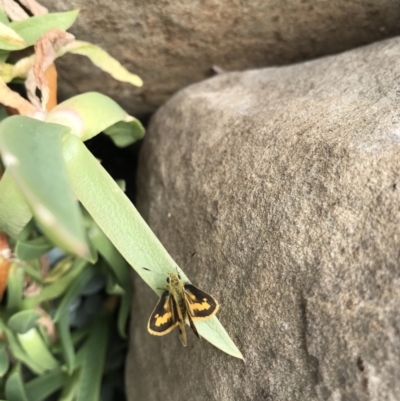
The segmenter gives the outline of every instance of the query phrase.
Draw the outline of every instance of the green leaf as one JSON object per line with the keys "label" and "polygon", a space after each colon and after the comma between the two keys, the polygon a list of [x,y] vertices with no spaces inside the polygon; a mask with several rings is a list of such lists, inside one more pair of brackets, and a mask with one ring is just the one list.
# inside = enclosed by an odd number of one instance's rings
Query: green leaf
{"label": "green leaf", "polygon": [[9,319],[7,323],[8,327],[15,332],[23,334],[31,329],[36,326],[37,322],[41,315],[40,313],[34,310],[25,310],[16,313],[12,315]]}
{"label": "green leaf", "polygon": [[7,351],[5,349],[1,349],[3,350],[0,350],[0,378],[4,377],[4,376],[7,372],[9,368],[9,360]]}
{"label": "green leaf", "polygon": [[216,347],[220,349],[226,353],[237,358],[243,359],[243,356],[234,343],[230,338],[226,332],[222,325],[217,318],[215,316],[203,321],[196,321],[195,324],[198,331],[200,335]]}
{"label": "green leaf", "polygon": [[143,83],[142,79],[138,76],[131,73],[116,60],[100,47],[84,41],[74,41],[74,42],[64,47],[63,52],[68,52],[85,56],[89,58],[97,67],[108,73],[115,79],[123,82],[127,82],[135,86],[141,87]]}
{"label": "green leaf", "polygon": [[11,176],[7,169],[0,181],[0,230],[5,232],[12,237],[16,238],[31,219],[32,217],[32,213],[24,197]]}
{"label": "green leaf", "polygon": [[53,241],[62,248],[77,255],[84,256],[88,254],[88,247],[78,204],[75,200],[67,176],[62,151],[62,135],[70,132],[67,127],[55,124],[46,123],[30,118],[22,116],[12,116],[0,122],[0,150],[4,163],[30,206],[36,219],[44,233]]}
{"label": "green leaf", "polygon": [[16,364],[8,378],[5,385],[5,392],[6,398],[10,401],[29,401],[25,390],[23,381],[21,375],[21,369],[19,364]]}
{"label": "green leaf", "polygon": [[129,317],[131,302],[131,297],[129,292],[126,292],[126,293],[120,296],[120,302],[118,314],[117,323],[118,331],[122,338],[127,338],[126,328],[128,319]]}
{"label": "green leaf", "polygon": [[[6,118],[8,117],[8,115],[6,110],[4,106],[5,105],[0,105],[0,121],[1,121]],[[0,52],[0,58],[1,56],[1,50]]]}
{"label": "green leaf", "polygon": [[32,308],[41,303],[45,301],[54,299],[60,297],[76,279],[82,272],[86,267],[88,263],[87,261],[83,259],[77,258],[73,263],[70,269],[67,273],[57,280],[46,286],[42,289],[41,293],[34,297],[24,299],[23,306],[24,309]]}
{"label": "green leaf", "polygon": [[[170,256],[135,208],[130,201],[114,181],[79,139],[71,135],[64,141],[64,154],[70,180],[76,195],[98,225],[111,241],[125,259],[137,272],[152,289],[161,296],[162,290],[158,289],[164,285],[165,278],[170,271],[176,273],[177,265]],[[182,278],[188,281],[186,275],[178,269]],[[143,267],[149,268],[151,272],[143,269]]]}
{"label": "green leaf", "polygon": [[21,346],[17,339],[15,338],[14,333],[2,324],[1,323],[2,328],[6,335],[7,341],[10,348],[11,352],[14,358],[26,365],[30,370],[36,374],[41,374],[46,370],[41,366],[40,366],[38,362],[31,358],[24,350]]}
{"label": "green leaf", "polygon": [[78,14],[79,10],[73,10],[73,11],[54,13],[50,13],[33,17],[23,20],[10,23],[9,26],[11,28],[24,39],[26,43],[26,47],[34,45],[35,43],[43,34],[52,29],[67,30],[74,22]]}
{"label": "green leaf", "polygon": [[104,133],[110,136],[116,146],[121,147],[125,147],[143,138],[145,133],[145,129],[139,121],[135,119],[130,120],[132,121],[126,122],[121,121],[115,124],[104,130]]}
{"label": "green leaf", "polygon": [[126,192],[126,184],[125,180],[121,179],[116,179],[115,181],[119,187],[123,192]]}
{"label": "green leaf", "polygon": [[[125,259],[157,294],[161,295],[163,286],[168,273],[179,273],[184,282],[190,282],[185,274],[176,264],[135,208],[119,187],[91,154],[80,140],[73,136],[69,136],[64,143],[64,153],[69,175],[74,192],[89,213]],[[233,343],[229,336],[216,318],[210,318],[201,323],[201,333],[204,338],[231,355],[240,357],[241,353]],[[145,267],[151,270],[142,269]]]}
{"label": "green leaf", "polygon": [[137,127],[130,121],[134,121],[134,118],[130,116],[115,102],[110,98],[102,94],[95,92],[90,92],[75,96],[61,103],[51,110],[46,119],[47,122],[61,124],[70,127],[72,135],[79,137],[83,142],[95,136],[109,127],[121,121],[132,131],[132,137],[138,131]]}
{"label": "green leaf", "polygon": [[101,255],[106,261],[111,270],[118,280],[119,284],[126,289],[130,288],[130,283],[129,266],[125,259],[121,255],[112,243],[104,233],[92,219],[92,223],[88,230],[88,234],[90,239],[92,243]]}
{"label": "green leaf", "polygon": [[23,296],[24,280],[24,271],[22,267],[14,263],[13,263],[10,268],[9,272],[7,288],[7,310],[12,313],[12,312],[16,312],[20,310],[22,305]]}
{"label": "green leaf", "polygon": [[[85,346],[81,346],[77,352],[76,353],[75,365],[75,369],[80,369],[82,366],[86,358],[87,354],[87,349]],[[91,331],[91,327],[89,333],[88,335],[90,335]]]}
{"label": "green leaf", "polygon": [[44,370],[48,370],[55,369],[58,365],[58,363],[49,350],[39,332],[35,327],[24,334],[18,334],[17,336],[20,343],[22,347],[26,353],[29,357],[37,362]]}
{"label": "green leaf", "polygon": [[0,7],[0,22],[2,22],[2,23],[7,25],[9,24],[9,20],[6,13],[2,7]]}
{"label": "green leaf", "polygon": [[[107,278],[106,289],[107,294],[120,295],[121,295],[125,294],[125,290],[117,283],[115,276],[111,274],[107,274]],[[106,266],[106,269],[109,270],[109,266]],[[104,267],[104,265],[100,267]]]}
{"label": "green leaf", "polygon": [[88,340],[86,342],[83,346],[84,358],[81,367],[81,377],[76,401],[98,401],[100,398],[101,381],[103,373],[107,348],[110,323],[110,319],[108,315],[104,313],[97,316],[92,325]]}
{"label": "green leaf", "polygon": [[[70,333],[71,335],[71,340],[74,347],[75,348],[88,336],[89,330],[87,326],[84,326],[83,328],[77,329]],[[56,343],[52,348],[53,354],[61,354],[63,353],[62,344],[58,343]],[[75,368],[77,367],[75,363]]]}
{"label": "green leaf", "polygon": [[94,265],[89,265],[82,272],[69,287],[67,291],[64,295],[54,315],[53,321],[57,322],[63,316],[69,313],[69,307],[78,296],[83,289],[89,281],[93,278],[96,273],[96,269]]}
{"label": "green leaf", "polygon": [[19,234],[17,238],[17,240],[22,241],[28,241],[29,239],[32,235],[36,235],[37,232],[35,223],[33,219],[31,219],[25,226]]}
{"label": "green leaf", "polygon": [[43,280],[45,284],[49,284],[58,280],[70,271],[74,266],[75,261],[74,257],[70,256],[67,256],[58,261],[54,267],[47,276]]}
{"label": "green leaf", "polygon": [[68,374],[71,375],[74,369],[75,361],[75,353],[74,346],[71,335],[70,326],[69,327],[70,316],[68,312],[60,318],[56,324],[59,340],[62,355],[63,355],[66,365]]}
{"label": "green leaf", "polygon": [[42,401],[61,388],[65,384],[67,380],[67,376],[60,366],[26,383],[25,387],[26,393],[29,397],[29,401]]}
{"label": "green leaf", "polygon": [[59,398],[58,397],[58,401],[75,401],[80,379],[80,371],[76,370],[67,380],[62,390],[62,392]]}
{"label": "green leaf", "polygon": [[14,77],[13,75],[14,69],[15,67],[11,64],[6,63],[4,62],[0,62],[0,76],[2,80],[6,83],[7,83],[11,82]]}
{"label": "green leaf", "polygon": [[0,21],[0,50],[20,50],[26,47],[26,43],[22,37],[14,30],[7,25]]}
{"label": "green leaf", "polygon": [[35,281],[41,284],[42,284],[43,281],[42,276],[40,272],[40,268],[41,268],[39,260],[34,260],[29,262],[29,264],[27,264],[27,263],[23,265],[24,272],[28,275]]}
{"label": "green leaf", "polygon": [[10,52],[8,51],[0,50],[0,62],[4,62],[8,59]]}
{"label": "green leaf", "polygon": [[53,246],[46,237],[42,236],[28,241],[17,241],[15,249],[15,253],[18,258],[25,261],[34,259],[38,258],[51,249]]}
{"label": "green leaf", "polygon": [[127,337],[126,331],[127,321],[129,317],[130,308],[131,302],[131,296],[130,279],[124,284],[124,288],[117,284],[115,280],[115,276],[108,274],[107,277],[107,281],[106,292],[109,294],[114,294],[119,296],[120,303],[118,313],[117,324],[118,332],[123,339]]}

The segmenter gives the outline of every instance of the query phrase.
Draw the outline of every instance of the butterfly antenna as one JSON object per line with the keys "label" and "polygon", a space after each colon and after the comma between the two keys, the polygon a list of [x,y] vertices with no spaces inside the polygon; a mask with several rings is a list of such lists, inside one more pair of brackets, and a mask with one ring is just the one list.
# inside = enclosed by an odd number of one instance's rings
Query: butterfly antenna
{"label": "butterfly antenna", "polygon": [[152,272],[154,274],[155,274],[163,276],[166,274],[156,271],[152,270],[146,267],[143,267],[141,268],[147,271]]}
{"label": "butterfly antenna", "polygon": [[194,251],[191,255],[189,259],[184,265],[184,269],[187,269],[185,268],[189,265],[196,253],[196,251]]}

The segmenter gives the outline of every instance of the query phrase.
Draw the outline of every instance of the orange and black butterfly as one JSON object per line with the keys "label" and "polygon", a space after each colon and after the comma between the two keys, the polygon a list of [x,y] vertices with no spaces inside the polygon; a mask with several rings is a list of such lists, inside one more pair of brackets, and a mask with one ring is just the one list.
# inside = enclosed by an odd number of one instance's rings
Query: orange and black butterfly
{"label": "orange and black butterfly", "polygon": [[184,346],[188,345],[185,328],[185,323],[188,322],[196,336],[200,338],[194,323],[195,320],[204,320],[215,315],[219,308],[218,302],[210,295],[191,284],[183,282],[178,274],[169,273],[167,280],[167,284],[162,288],[165,290],[150,317],[148,324],[148,331],[154,335],[161,336],[169,333],[178,325],[180,338]]}

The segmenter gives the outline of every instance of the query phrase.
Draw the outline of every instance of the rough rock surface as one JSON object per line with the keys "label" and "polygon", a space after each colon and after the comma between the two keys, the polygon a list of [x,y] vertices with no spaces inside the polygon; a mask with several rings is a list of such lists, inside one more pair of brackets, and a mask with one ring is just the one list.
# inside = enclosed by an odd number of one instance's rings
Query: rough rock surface
{"label": "rough rock surface", "polygon": [[192,281],[215,296],[221,303],[219,318],[243,353],[247,363],[228,356],[192,335],[186,350],[180,345],[176,331],[161,338],[150,336],[145,329],[147,320],[157,298],[139,279],[135,283],[131,332],[131,346],[126,377],[130,400],[185,400],[352,401],[395,401],[400,397],[400,37],[338,55],[291,66],[224,74],[180,91],[157,112],[152,121],[142,150],[139,169],[139,210],[178,263],[183,263],[195,249],[197,254],[185,270]]}
{"label": "rough rock surface", "polygon": [[131,114],[140,115],[152,112],[179,89],[210,76],[211,66],[217,65],[227,70],[239,70],[285,64],[339,52],[391,36],[400,34],[400,2],[396,0],[334,0],[301,0],[201,0],[181,1],[159,0],[72,0],[67,2],[60,0],[41,0],[51,11],[81,8],[81,13],[72,30],[80,39],[99,44],[120,60],[127,68],[141,76],[145,82],[145,86],[137,90],[126,84],[118,83],[91,65],[83,56],[67,56],[59,62],[61,83],[60,89],[63,96],[73,96],[77,90],[81,92],[97,90],[116,98]]}

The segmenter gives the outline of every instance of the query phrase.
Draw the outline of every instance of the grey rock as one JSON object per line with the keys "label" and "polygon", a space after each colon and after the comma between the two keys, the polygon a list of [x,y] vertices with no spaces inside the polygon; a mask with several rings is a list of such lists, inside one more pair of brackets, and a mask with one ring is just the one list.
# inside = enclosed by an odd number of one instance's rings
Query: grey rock
{"label": "grey rock", "polygon": [[181,346],[176,331],[164,337],[150,336],[145,329],[157,297],[137,278],[133,303],[130,348],[126,377],[130,400],[186,400],[351,401],[395,401],[400,397],[400,37],[336,55],[291,66],[224,74],[187,88],[176,95],[159,110],[153,118],[143,146],[139,166],[138,208],[177,263],[183,263],[195,249],[197,254],[185,270],[193,282],[216,297],[221,303],[219,318],[243,353],[245,362],[232,358],[191,335],[186,349]]}
{"label": "grey rock", "polygon": [[184,87],[210,76],[213,64],[228,71],[279,65],[335,53],[395,35],[400,33],[400,2],[396,0],[329,1],[323,0],[253,0],[249,1],[231,0],[198,0],[184,1],[154,0],[116,1],[72,0],[67,2],[60,0],[41,0],[52,11],[62,11],[78,8],[82,9],[77,21],[71,30],[79,39],[96,43],[107,50],[131,71],[140,75],[146,84],[142,89],[135,89],[127,84],[118,83],[95,67],[83,57],[68,55],[58,61],[61,95],[65,98],[79,93],[96,90],[112,96],[128,111],[137,116],[153,112],[175,92]]}

